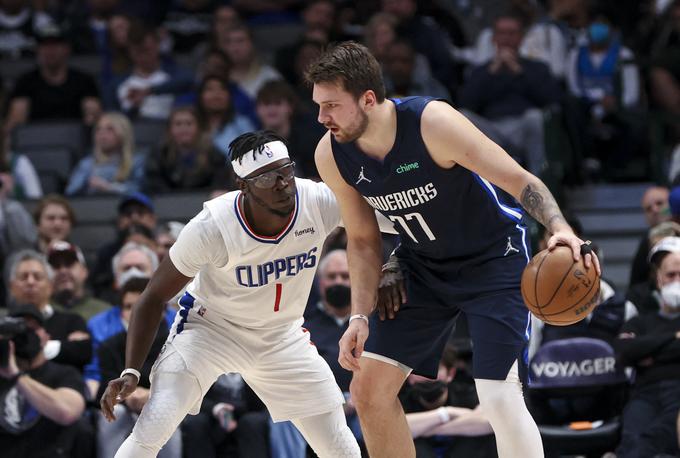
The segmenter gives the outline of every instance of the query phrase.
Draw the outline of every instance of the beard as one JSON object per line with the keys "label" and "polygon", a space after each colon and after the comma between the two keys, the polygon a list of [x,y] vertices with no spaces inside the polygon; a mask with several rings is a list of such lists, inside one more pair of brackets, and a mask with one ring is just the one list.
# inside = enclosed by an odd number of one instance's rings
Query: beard
{"label": "beard", "polygon": [[359,119],[344,129],[339,128],[339,132],[333,135],[338,143],[350,143],[355,141],[361,137],[366,130],[368,125],[368,117],[366,113],[360,110],[359,111]]}
{"label": "beard", "polygon": [[266,204],[263,200],[251,193],[249,196],[249,199],[252,199],[255,203],[269,212],[277,216],[282,217],[286,217],[290,215],[293,210],[295,205],[294,199],[289,207],[290,208],[282,209],[276,209],[271,207]]}

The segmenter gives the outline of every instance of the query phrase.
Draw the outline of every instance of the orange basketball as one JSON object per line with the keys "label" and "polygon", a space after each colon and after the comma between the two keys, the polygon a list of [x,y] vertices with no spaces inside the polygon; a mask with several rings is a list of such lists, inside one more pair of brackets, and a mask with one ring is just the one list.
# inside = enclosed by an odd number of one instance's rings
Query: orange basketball
{"label": "orange basketball", "polygon": [[585,268],[583,255],[577,263],[573,259],[572,249],[565,246],[558,246],[551,253],[547,249],[538,253],[525,268],[521,278],[521,291],[525,304],[536,317],[549,324],[560,326],[565,326],[578,322],[587,316],[597,304],[599,298],[600,284],[599,277],[594,267]]}

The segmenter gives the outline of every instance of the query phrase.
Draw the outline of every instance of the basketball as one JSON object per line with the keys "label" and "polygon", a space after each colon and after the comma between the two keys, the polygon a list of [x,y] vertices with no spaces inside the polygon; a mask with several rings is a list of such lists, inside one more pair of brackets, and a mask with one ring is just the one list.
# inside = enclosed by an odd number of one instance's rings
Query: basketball
{"label": "basketball", "polygon": [[546,249],[538,253],[524,269],[521,279],[521,291],[525,304],[536,317],[549,324],[560,326],[565,326],[579,322],[588,315],[597,304],[599,298],[600,284],[599,277],[594,266],[586,270],[583,255],[578,262],[574,261],[571,248],[566,246],[558,246],[551,252]]}

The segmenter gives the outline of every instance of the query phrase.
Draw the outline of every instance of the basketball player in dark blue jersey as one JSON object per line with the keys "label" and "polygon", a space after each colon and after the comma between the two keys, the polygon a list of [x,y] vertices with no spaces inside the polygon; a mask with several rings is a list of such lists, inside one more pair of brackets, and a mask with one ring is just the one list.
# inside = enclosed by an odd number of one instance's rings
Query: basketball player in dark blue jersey
{"label": "basketball player in dark blue jersey", "polygon": [[[351,391],[371,457],[415,457],[414,445],[397,394],[410,371],[434,378],[440,356],[459,312],[466,313],[473,342],[473,370],[480,403],[495,432],[500,457],[532,458],[543,456],[540,434],[523,401],[519,372],[529,334],[529,316],[520,296],[520,275],[529,258],[520,205],[551,232],[550,249],[561,243],[572,248],[575,261],[580,258],[583,243],[566,223],[551,193],[538,178],[530,174],[451,106],[443,102],[421,97],[387,101],[379,65],[364,46],[349,42],[328,49],[307,71],[307,80],[314,85],[312,98],[319,106],[318,120],[329,130],[316,147],[316,163],[321,176],[337,196],[347,231],[350,274],[352,279],[352,314],[349,327],[340,341],[340,364],[354,372]],[[367,318],[375,308],[382,261],[381,242],[373,207],[391,219],[403,240],[396,254],[405,273],[407,300],[398,312],[388,311],[389,320]],[[585,254],[586,267],[599,270],[599,262],[593,254]]]}

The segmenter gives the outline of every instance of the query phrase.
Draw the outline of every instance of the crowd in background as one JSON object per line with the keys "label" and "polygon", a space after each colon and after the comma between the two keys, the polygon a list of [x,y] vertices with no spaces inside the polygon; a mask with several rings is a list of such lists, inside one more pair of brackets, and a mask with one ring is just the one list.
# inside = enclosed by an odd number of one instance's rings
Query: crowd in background
{"label": "crowd in background", "polygon": [[[528,169],[551,185],[617,181],[657,181],[671,186],[649,188],[641,202],[651,231],[641,238],[627,292],[602,279],[599,307],[575,327],[554,327],[535,320],[528,358],[540,358],[543,350],[565,339],[591,338],[605,343],[620,368],[632,368],[606,397],[594,390],[574,398],[540,389],[526,396],[539,425],[565,425],[571,422],[622,419],[609,444],[593,446],[598,456],[639,457],[678,456],[678,412],[680,408],[680,186],[680,136],[680,1],[514,0],[497,1],[437,0],[0,0],[0,251],[5,281],[0,284],[0,310],[23,320],[36,337],[13,344],[17,359],[36,383],[28,390],[17,390],[14,380],[6,378],[0,350],[0,449],[5,457],[111,457],[128,434],[149,396],[149,373],[174,319],[177,304],[169,302],[136,392],[117,409],[115,423],[104,422],[96,407],[107,382],[124,370],[126,330],[132,306],[186,222],[156,211],[154,197],[179,191],[214,196],[237,187],[226,153],[231,139],[255,129],[270,129],[286,139],[299,177],[318,179],[313,150],[324,132],[304,76],[305,67],[331,42],[354,39],[366,45],[381,64],[389,98],[426,95],[447,100]],[[437,381],[410,376],[400,396],[420,456],[496,457],[493,435],[475,396],[464,316],[443,356]],[[188,416],[160,454],[169,457],[305,457],[308,445],[289,423],[273,423],[260,401],[237,374],[224,374],[209,391],[197,416]],[[351,430],[361,440],[361,430],[349,396],[350,373],[339,367],[337,342],[348,325],[350,283],[341,230],[328,243],[305,314],[305,325],[348,399],[345,409]],[[101,241],[97,253],[83,253],[74,230],[80,217],[71,204],[83,196],[117,199],[114,239]],[[76,138],[58,138],[37,148],[43,127],[51,124],[76,126]],[[560,447],[545,441],[548,456],[559,456]],[[67,141],[70,146],[58,161],[51,155]],[[148,125],[159,135],[141,142]],[[63,178],[51,180],[58,168],[67,169]],[[385,238],[387,248],[398,241]]]}

